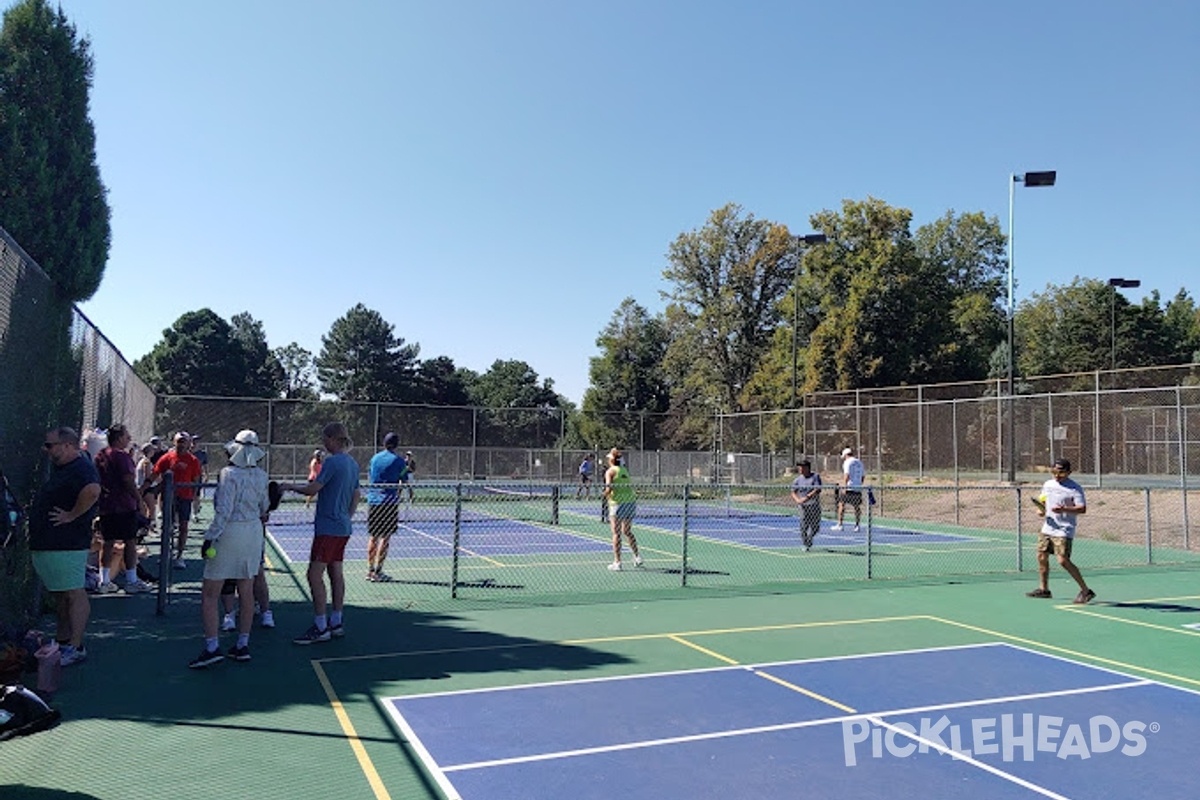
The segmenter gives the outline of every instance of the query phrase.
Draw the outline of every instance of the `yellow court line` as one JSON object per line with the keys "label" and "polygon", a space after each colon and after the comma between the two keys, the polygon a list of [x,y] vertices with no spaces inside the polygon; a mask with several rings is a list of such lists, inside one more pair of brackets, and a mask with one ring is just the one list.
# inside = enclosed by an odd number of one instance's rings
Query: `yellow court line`
{"label": "yellow court line", "polygon": [[1127,619],[1113,615],[1104,614],[1094,611],[1086,610],[1080,607],[1063,605],[1065,606],[1055,606],[1055,609],[1121,623],[1143,627],[1189,636],[1200,636],[1200,631],[1182,628],[1176,628],[1159,624]]}
{"label": "yellow court line", "polygon": [[313,660],[312,665],[324,690],[332,708],[358,762],[377,800],[390,800],[390,796],[362,743],[350,719],[320,664]]}
{"label": "yellow court line", "polygon": [[[855,709],[825,696],[784,680],[775,676],[757,669],[749,669],[751,673],[783,687],[831,706],[848,713],[857,713]],[[669,639],[733,666],[741,666],[740,662],[710,649],[695,644],[677,635],[669,635]]]}
{"label": "yellow court line", "polygon": [[678,643],[702,653],[708,656],[734,666],[739,666],[740,662],[709,649],[693,643],[677,635],[669,635],[668,638]]}
{"label": "yellow court line", "polygon": [[1161,671],[1102,657],[1049,644],[1036,640],[1029,639],[940,617],[929,615],[928,619],[961,628],[1040,648],[1094,661],[1127,670],[1131,670],[1197,686],[1200,686],[1200,680],[1188,678]]}

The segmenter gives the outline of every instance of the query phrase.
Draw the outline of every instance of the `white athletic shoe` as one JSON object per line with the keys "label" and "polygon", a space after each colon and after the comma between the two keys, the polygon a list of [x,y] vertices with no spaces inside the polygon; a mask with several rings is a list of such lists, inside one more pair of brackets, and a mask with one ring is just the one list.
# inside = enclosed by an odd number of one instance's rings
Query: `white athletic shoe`
{"label": "white athletic shoe", "polygon": [[634,557],[634,563],[636,567],[642,567],[644,564],[644,559],[639,555]]}
{"label": "white athletic shoe", "polygon": [[830,531],[842,531],[844,527],[840,524],[836,524],[832,526],[831,527]]}
{"label": "white athletic shoe", "polygon": [[860,531],[860,527],[859,525],[855,525],[853,529],[854,532],[858,532]]}
{"label": "white athletic shoe", "polygon": [[227,632],[237,630],[237,624],[233,613],[228,614],[224,615],[221,627],[221,630]]}
{"label": "white athletic shoe", "polygon": [[622,563],[618,561],[619,562],[614,562],[609,564],[607,568],[611,571],[622,571]]}

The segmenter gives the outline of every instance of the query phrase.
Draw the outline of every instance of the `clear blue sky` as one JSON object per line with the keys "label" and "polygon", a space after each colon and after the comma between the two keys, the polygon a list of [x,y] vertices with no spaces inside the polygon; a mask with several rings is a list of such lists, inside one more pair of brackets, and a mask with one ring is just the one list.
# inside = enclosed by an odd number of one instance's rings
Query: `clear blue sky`
{"label": "clear blue sky", "polygon": [[359,301],[382,313],[406,342],[481,372],[497,359],[522,359],[575,403],[581,401],[597,336],[626,295],[658,312],[666,250],[677,235],[703,226],[712,210],[729,202],[804,234],[810,214],[870,195],[914,211],[914,228],[954,209],[1007,218],[1009,173],[1056,168],[1056,188],[1016,190],[1016,271],[1019,299],[1078,276],[1140,278],[1131,302],[1156,289],[1167,299],[1184,287],[1196,297],[1194,232],[1200,215],[1200,6],[1194,0],[815,2],[476,0],[425,2],[62,0],[63,9],[92,44],[96,65],[91,111],[113,216],[113,245],[102,288],[83,308],[131,361],[147,352],[181,313],[208,306],[227,319],[244,310],[263,322],[272,347],[295,341],[316,354],[331,323]]}

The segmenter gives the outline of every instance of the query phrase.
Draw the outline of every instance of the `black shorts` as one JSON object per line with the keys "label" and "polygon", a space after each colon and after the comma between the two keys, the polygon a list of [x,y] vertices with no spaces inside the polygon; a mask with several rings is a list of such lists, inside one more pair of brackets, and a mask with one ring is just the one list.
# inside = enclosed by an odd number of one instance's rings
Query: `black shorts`
{"label": "black shorts", "polygon": [[136,539],[139,529],[137,512],[131,511],[99,515],[100,530],[104,541],[128,541]]}
{"label": "black shorts", "polygon": [[370,536],[378,538],[388,538],[396,532],[398,524],[398,504],[393,502],[372,505],[368,505],[368,531]]}
{"label": "black shorts", "polygon": [[860,506],[862,501],[862,494],[861,490],[843,489],[841,493],[841,502],[851,506]]}

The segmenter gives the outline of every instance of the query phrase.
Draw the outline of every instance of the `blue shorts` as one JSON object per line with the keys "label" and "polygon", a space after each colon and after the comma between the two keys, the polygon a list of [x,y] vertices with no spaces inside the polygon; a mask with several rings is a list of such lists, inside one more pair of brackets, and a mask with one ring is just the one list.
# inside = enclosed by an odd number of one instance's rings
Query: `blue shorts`
{"label": "blue shorts", "polygon": [[88,550],[69,550],[65,551],[31,551],[32,563],[39,577],[48,590],[52,592],[63,592],[84,588]]}

